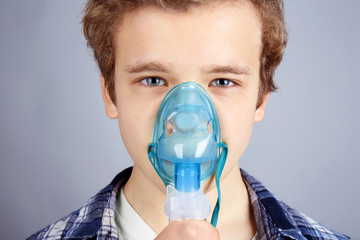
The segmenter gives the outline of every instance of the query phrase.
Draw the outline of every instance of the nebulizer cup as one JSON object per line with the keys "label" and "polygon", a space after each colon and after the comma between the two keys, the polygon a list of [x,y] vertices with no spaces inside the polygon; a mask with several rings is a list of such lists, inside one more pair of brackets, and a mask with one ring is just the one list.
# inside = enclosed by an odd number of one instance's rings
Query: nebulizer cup
{"label": "nebulizer cup", "polygon": [[[220,128],[219,121],[215,107],[210,97],[205,90],[199,85],[193,82],[186,82],[178,85],[171,89],[162,101],[156,117],[153,137],[153,141],[149,146],[148,150],[149,158],[156,171],[167,187],[167,198],[165,202],[165,208],[164,212],[168,216],[170,221],[176,220],[195,219],[200,220],[208,218],[211,211],[209,198],[203,192],[202,183],[208,179],[216,170],[221,173],[226,157],[220,157],[220,148],[223,148],[224,144],[220,142]],[[221,169],[219,169],[219,158],[221,161]],[[218,209],[215,214],[217,220]],[[217,192],[220,194],[219,187]]]}

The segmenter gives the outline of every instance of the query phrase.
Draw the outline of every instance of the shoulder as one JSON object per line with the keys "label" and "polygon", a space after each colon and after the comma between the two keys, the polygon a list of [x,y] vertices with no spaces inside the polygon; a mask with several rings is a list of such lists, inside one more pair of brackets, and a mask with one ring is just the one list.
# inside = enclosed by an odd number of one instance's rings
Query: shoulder
{"label": "shoulder", "polygon": [[249,194],[252,208],[256,222],[260,239],[285,239],[289,238],[294,239],[330,240],[343,240],[350,239],[349,237],[324,226],[313,220],[302,213],[290,207],[286,204],[278,199],[276,196],[266,189],[264,185],[245,171],[241,169],[241,173]]}
{"label": "shoulder", "polygon": [[295,209],[290,207],[286,204],[282,202],[281,203],[282,205],[288,214],[289,217],[292,218],[296,226],[304,236],[308,239],[336,239],[343,240],[350,239],[349,237],[343,234],[329,228],[321,224],[309,217]]}
{"label": "shoulder", "polygon": [[95,196],[88,200],[84,206],[66,216],[54,223],[37,232],[28,238],[28,240],[43,239],[49,240],[56,239],[90,239],[100,235],[107,239],[117,239],[117,233],[114,220],[115,218],[115,200],[117,191],[121,185],[125,184],[131,173],[132,168],[127,168],[116,176],[111,183],[101,190]]}

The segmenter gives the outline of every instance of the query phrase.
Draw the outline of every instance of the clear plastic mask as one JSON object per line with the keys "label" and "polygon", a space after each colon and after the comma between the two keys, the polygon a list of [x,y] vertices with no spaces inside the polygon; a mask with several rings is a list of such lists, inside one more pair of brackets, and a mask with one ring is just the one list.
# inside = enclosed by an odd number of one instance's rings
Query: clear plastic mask
{"label": "clear plastic mask", "polygon": [[148,156],[154,168],[167,187],[167,197],[164,210],[165,214],[169,217],[169,221],[189,219],[207,219],[210,213],[210,202],[208,196],[204,195],[201,183],[207,179],[216,171],[215,180],[218,193],[218,199],[212,213],[211,224],[216,228],[220,207],[221,198],[220,187],[220,177],[226,161],[228,149],[225,143],[221,142],[219,119],[214,105],[210,97],[202,87],[196,83],[192,82],[187,82],[178,85],[171,89],[162,101],[156,117],[154,129],[153,140],[148,149]]}
{"label": "clear plastic mask", "polygon": [[198,190],[201,182],[205,180],[213,174],[216,168],[220,152],[218,145],[220,138],[220,125],[215,107],[210,97],[204,89],[199,85],[193,82],[188,82],[176,86],[170,90],[162,102],[157,114],[154,131],[153,142],[154,166],[163,179],[168,184],[173,184],[177,190],[184,192],[190,192]]}

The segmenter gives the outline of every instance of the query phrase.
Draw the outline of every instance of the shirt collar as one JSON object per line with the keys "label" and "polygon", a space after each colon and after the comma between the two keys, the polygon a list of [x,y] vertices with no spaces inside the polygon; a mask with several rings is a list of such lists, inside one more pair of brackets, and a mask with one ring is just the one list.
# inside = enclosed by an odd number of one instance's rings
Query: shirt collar
{"label": "shirt collar", "polygon": [[[306,240],[297,227],[295,220],[289,215],[282,202],[277,199],[271,192],[266,189],[264,185],[245,171],[241,169],[240,170],[250,196],[250,200],[258,231],[258,235],[259,239],[276,239],[281,236],[297,240]],[[117,235],[115,221],[115,204],[116,196],[121,186],[125,184],[131,174],[132,168],[128,168],[117,175],[111,183],[94,197],[94,202],[102,202],[101,199],[109,199],[104,201],[102,207],[105,209],[103,213],[99,212],[99,219],[101,216],[102,222],[98,221],[92,232],[94,235],[97,234],[99,239]]]}
{"label": "shirt collar", "polygon": [[[269,240],[278,239],[284,239],[307,240],[302,232],[314,239],[332,240],[335,239],[349,239],[348,237],[326,228],[308,218],[304,215],[289,207],[278,199],[270,192],[256,179],[241,169],[242,177],[246,185],[250,198],[252,210],[255,217],[258,233],[258,239],[265,239]],[[90,199],[86,205],[65,219],[67,223],[64,231],[61,236],[62,239],[87,239],[96,236],[98,240],[113,239],[118,239],[116,225],[115,221],[116,211],[115,203],[117,194],[122,185],[126,183],[130,176],[132,168],[130,167],[119,173],[109,185],[100,191],[97,195]],[[301,231],[298,227],[301,226]]]}
{"label": "shirt collar", "polygon": [[289,214],[282,202],[280,201],[259,182],[258,180],[251,176],[245,171],[241,169],[241,173],[249,194],[250,196],[251,205],[257,226],[259,239],[277,239],[281,236],[293,239],[299,240],[306,239],[302,234],[295,221]]}
{"label": "shirt collar", "polygon": [[114,178],[110,184],[100,191],[88,201],[86,205],[79,209],[76,213],[72,215],[74,219],[69,221],[69,229],[65,229],[66,235],[61,238],[63,239],[87,239],[96,236],[98,240],[107,239],[118,239],[117,231],[115,222],[116,208],[115,203],[117,194],[121,186],[125,184],[129,178],[133,167],[130,167],[121,172]]}

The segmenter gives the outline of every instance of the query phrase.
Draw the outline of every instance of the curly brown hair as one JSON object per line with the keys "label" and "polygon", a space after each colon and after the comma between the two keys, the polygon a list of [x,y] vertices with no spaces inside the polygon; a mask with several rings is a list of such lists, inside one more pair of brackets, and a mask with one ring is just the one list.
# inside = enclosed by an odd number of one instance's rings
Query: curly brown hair
{"label": "curly brown hair", "polygon": [[[138,8],[148,6],[158,7],[167,11],[185,12],[192,8],[197,7],[210,2],[220,2],[225,0],[88,0],[84,10],[84,16],[82,20],[84,35],[87,41],[88,46],[92,48],[95,59],[99,67],[101,73],[105,80],[105,85],[113,102],[115,103],[114,73],[115,55],[114,31],[124,14]],[[277,88],[273,79],[275,70],[280,63],[287,43],[287,33],[285,28],[283,0],[246,0],[251,2],[258,12],[262,27],[262,52],[260,58],[260,83],[257,107],[261,105],[263,98],[267,93],[275,91]],[[240,0],[227,0],[230,1],[242,1]]]}

